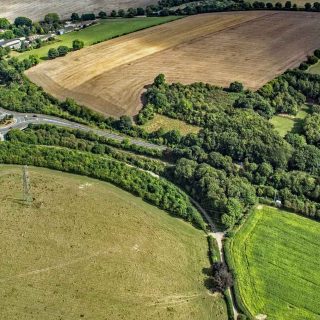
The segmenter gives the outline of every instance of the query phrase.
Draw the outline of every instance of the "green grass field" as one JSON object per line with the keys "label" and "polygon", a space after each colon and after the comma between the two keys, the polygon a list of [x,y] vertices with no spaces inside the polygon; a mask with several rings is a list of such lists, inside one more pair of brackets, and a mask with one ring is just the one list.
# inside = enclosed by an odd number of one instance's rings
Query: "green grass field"
{"label": "green grass field", "polygon": [[231,243],[231,253],[237,276],[237,281],[242,300],[253,315],[264,314],[271,320],[320,320],[320,271],[319,267],[320,259],[320,223],[311,220],[306,218],[269,207],[264,207],[250,216],[241,229],[236,234]]}
{"label": "green grass field", "polygon": [[207,241],[205,233],[178,219],[109,184],[88,178],[37,168],[29,168],[31,191],[34,200],[31,206],[24,205],[22,201],[22,167],[0,165],[1,206],[0,215],[0,240],[1,244],[0,257],[0,296],[1,302],[0,319],[5,320],[101,319],[200,319],[227,319],[224,301],[219,295],[210,295],[204,284],[205,276],[202,269],[209,267],[207,252]]}
{"label": "green grass field", "polygon": [[314,74],[320,74],[320,61],[315,64],[310,66],[307,72]]}
{"label": "green grass field", "polygon": [[294,132],[299,129],[301,122],[308,114],[309,109],[308,106],[304,106],[298,113],[295,117],[283,116],[276,115],[270,119],[270,124],[271,122],[274,126],[276,131],[278,131],[281,136],[283,137],[288,133],[292,131],[293,132]]}
{"label": "green grass field", "polygon": [[161,128],[165,130],[163,131],[178,130],[183,135],[185,135],[189,133],[198,133],[201,128],[196,126],[191,125],[177,119],[173,119],[165,116],[164,115],[156,114],[154,118],[142,126],[140,127],[144,128],[147,132],[152,132],[157,130]]}
{"label": "green grass field", "polygon": [[157,25],[178,19],[180,17],[174,16],[170,16],[168,17],[155,17],[120,19],[112,19],[100,20],[99,24],[83,29],[79,31],[73,32],[59,36],[57,36],[58,42],[36,49],[24,52],[16,55],[19,59],[23,59],[32,55],[36,55],[40,58],[46,58],[50,48],[56,48],[62,45],[69,46],[71,49],[73,40],[78,39],[84,41],[86,47],[98,42],[108,40],[115,37],[130,33],[153,26]]}

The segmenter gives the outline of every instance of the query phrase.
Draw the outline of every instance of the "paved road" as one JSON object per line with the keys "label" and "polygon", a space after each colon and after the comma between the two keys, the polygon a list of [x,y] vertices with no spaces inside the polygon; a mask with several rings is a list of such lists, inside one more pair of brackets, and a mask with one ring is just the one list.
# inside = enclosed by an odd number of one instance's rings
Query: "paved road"
{"label": "paved road", "polygon": [[8,126],[0,128],[0,134],[3,136],[11,130],[14,129],[18,129],[22,130],[26,128],[30,124],[50,124],[69,128],[82,130],[88,132],[92,132],[100,136],[101,136],[119,141],[123,141],[125,139],[129,139],[130,143],[140,146],[152,149],[164,150],[167,147],[157,145],[140,140],[110,132],[93,128],[73,122],[56,117],[39,114],[21,113],[15,112],[0,108],[0,117],[7,115],[13,115],[14,119],[14,123],[13,123]]}

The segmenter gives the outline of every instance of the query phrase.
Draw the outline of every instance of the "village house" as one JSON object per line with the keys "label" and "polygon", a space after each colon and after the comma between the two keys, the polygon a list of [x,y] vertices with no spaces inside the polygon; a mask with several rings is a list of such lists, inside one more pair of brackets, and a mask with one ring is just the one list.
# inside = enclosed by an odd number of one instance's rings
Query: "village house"
{"label": "village house", "polygon": [[14,39],[4,40],[5,39],[0,40],[0,47],[13,49],[17,50],[21,48],[22,42],[26,40],[26,38],[22,37],[23,38],[18,38]]}

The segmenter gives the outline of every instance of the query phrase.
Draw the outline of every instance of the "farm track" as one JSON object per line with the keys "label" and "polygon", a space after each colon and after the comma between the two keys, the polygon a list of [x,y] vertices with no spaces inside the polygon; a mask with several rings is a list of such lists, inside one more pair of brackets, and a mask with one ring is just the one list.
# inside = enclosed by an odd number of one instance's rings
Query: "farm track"
{"label": "farm track", "polygon": [[70,0],[53,0],[49,1],[37,0],[3,0],[4,3],[1,2],[1,16],[14,20],[18,16],[26,16],[35,20],[41,19],[49,12],[57,12],[62,18],[67,18],[74,12],[84,13],[85,12],[94,12],[98,13],[101,9],[109,12],[114,9],[134,7],[145,7],[146,5],[158,3],[157,1],[151,0],[137,0],[133,1],[129,0],[76,0],[78,1]]}
{"label": "farm track", "polygon": [[[102,113],[118,117],[124,114],[135,115],[141,107],[141,94],[159,73],[164,73],[169,82],[181,82],[187,84],[200,81],[223,86],[227,86],[231,81],[242,81],[247,88],[256,89],[287,69],[297,65],[309,54],[320,45],[318,34],[320,27],[319,13],[296,12],[252,11],[250,12],[232,12],[197,15],[189,17],[105,42],[70,54],[66,57],[43,63],[27,71],[27,76],[57,98],[64,99],[69,96],[82,104]],[[296,36],[303,33],[303,37]]]}

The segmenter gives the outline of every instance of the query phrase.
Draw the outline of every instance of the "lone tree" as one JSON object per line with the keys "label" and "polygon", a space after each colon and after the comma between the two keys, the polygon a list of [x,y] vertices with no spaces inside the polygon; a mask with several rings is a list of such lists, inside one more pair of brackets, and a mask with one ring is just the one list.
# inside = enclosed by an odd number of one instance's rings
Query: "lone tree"
{"label": "lone tree", "polygon": [[17,17],[14,22],[14,23],[17,27],[22,26],[26,26],[31,27],[32,25],[32,20],[26,17]]}
{"label": "lone tree", "polygon": [[215,262],[212,267],[212,274],[213,280],[212,278],[213,287],[214,291],[224,292],[225,290],[233,285],[233,278],[231,274],[228,270],[226,264],[221,262]]}
{"label": "lone tree", "polygon": [[54,59],[58,57],[59,57],[59,53],[57,49],[55,48],[51,48],[50,50],[49,48],[48,54],[48,58],[50,59]]}
{"label": "lone tree", "polygon": [[71,18],[71,19],[73,22],[81,20],[80,19],[80,17],[78,13],[72,13]]}
{"label": "lone tree", "polygon": [[84,46],[84,42],[80,40],[76,39],[73,41],[73,45],[72,45],[74,50],[79,50],[83,48]]}
{"label": "lone tree", "polygon": [[100,17],[98,18],[105,19],[107,18],[107,13],[104,11],[100,11],[98,15]]}
{"label": "lone tree", "polygon": [[63,56],[67,55],[67,54],[69,50],[70,49],[66,46],[59,46],[57,49],[59,56]]}
{"label": "lone tree", "polygon": [[49,24],[59,23],[60,22],[60,18],[58,14],[56,13],[49,13],[44,17],[44,21]]}
{"label": "lone tree", "polygon": [[154,84],[156,87],[160,87],[162,85],[166,83],[165,77],[164,74],[159,74],[154,80]]}

